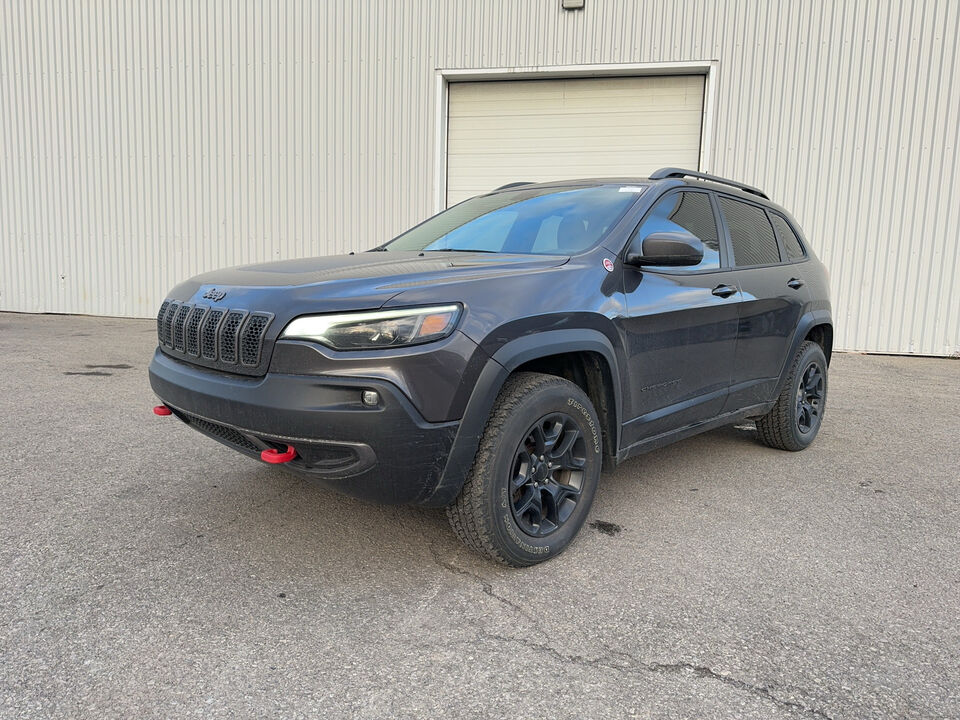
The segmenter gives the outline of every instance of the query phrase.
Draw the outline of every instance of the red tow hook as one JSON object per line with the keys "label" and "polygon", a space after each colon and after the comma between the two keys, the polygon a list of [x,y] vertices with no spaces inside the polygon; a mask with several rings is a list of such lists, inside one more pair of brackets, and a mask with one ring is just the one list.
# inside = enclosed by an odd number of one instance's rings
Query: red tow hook
{"label": "red tow hook", "polygon": [[154,414],[160,416],[169,416],[173,413],[167,406],[163,405],[158,405],[153,408]]}
{"label": "red tow hook", "polygon": [[282,464],[292,461],[297,455],[295,448],[288,445],[285,453],[272,448],[262,451],[260,455],[261,459],[265,462],[273,464]]}

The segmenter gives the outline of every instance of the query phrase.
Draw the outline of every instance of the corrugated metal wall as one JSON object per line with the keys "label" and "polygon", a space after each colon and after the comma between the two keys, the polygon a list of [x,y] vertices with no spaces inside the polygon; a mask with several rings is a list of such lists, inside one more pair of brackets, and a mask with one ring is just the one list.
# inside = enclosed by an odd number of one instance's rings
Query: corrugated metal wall
{"label": "corrugated metal wall", "polygon": [[150,316],[168,288],[180,279],[216,266],[366,248],[387,238],[433,211],[436,69],[718,59],[719,81],[710,170],[761,186],[795,213],[832,272],[838,348],[948,355],[960,351],[960,153],[959,3],[951,0],[906,2],[858,1],[586,0],[585,11],[562,12],[559,0],[383,0],[376,2],[241,2],[232,0],[129,2],[3,2],[0,14],[0,309]]}

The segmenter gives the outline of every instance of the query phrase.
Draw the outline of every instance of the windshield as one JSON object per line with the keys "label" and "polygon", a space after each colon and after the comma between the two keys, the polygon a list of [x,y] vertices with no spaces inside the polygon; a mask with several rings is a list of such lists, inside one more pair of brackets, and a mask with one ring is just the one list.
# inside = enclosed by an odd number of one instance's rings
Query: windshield
{"label": "windshield", "polygon": [[642,186],[603,185],[590,187],[540,188],[520,189],[471,198],[429,219],[379,248],[388,251],[464,251],[533,254],[577,254],[594,246],[613,228],[646,187]]}

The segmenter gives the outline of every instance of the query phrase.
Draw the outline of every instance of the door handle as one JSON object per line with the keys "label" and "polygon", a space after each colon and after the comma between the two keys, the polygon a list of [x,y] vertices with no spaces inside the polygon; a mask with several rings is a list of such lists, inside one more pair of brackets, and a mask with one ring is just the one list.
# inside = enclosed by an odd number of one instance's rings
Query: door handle
{"label": "door handle", "polygon": [[728,297],[734,294],[738,291],[737,287],[729,285],[721,284],[716,287],[712,290],[712,294],[719,297],[724,298]]}
{"label": "door handle", "polygon": [[804,285],[804,283],[801,279],[797,278],[791,278],[787,283],[788,287],[794,289],[798,289]]}

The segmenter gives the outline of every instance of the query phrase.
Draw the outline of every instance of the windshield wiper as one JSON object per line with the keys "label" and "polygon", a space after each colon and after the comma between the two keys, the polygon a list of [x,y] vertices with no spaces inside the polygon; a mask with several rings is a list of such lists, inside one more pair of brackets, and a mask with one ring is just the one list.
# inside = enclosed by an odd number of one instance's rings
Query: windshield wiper
{"label": "windshield wiper", "polygon": [[423,252],[469,252],[488,253],[497,254],[502,251],[483,249],[450,248],[436,248],[434,249],[424,249]]}
{"label": "windshield wiper", "polygon": [[387,252],[388,250],[386,246],[387,245],[381,245],[370,249],[366,252]]}

